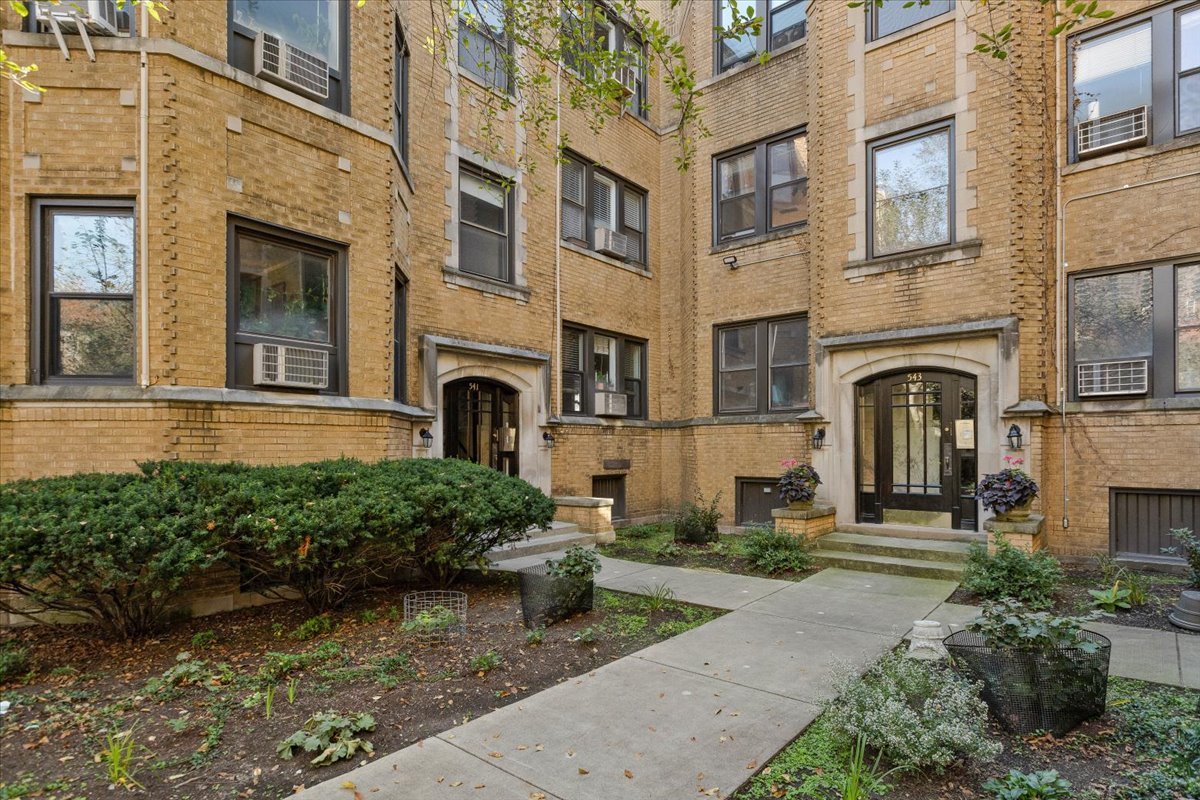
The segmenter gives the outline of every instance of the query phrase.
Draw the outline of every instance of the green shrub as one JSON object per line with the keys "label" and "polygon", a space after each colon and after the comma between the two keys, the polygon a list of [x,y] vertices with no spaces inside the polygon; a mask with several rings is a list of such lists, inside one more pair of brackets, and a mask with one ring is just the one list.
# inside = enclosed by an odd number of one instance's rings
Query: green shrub
{"label": "green shrub", "polygon": [[989,760],[1000,752],[1001,746],[987,738],[987,707],[979,697],[977,685],[963,679],[946,667],[912,659],[898,654],[888,654],[859,679],[847,675],[834,682],[839,696],[827,709],[828,722],[850,740],[863,733],[870,747],[881,753],[890,766],[905,770],[934,770],[939,773],[962,757]]}
{"label": "green shrub", "polygon": [[499,667],[503,660],[501,656],[493,650],[489,650],[479,655],[471,658],[468,663],[469,670],[475,673],[480,677]]}
{"label": "green shrub", "polygon": [[332,632],[337,625],[327,613],[309,618],[288,634],[289,638],[296,641],[306,641]]}
{"label": "green shrub", "polygon": [[1170,529],[1171,536],[1179,543],[1177,547],[1164,548],[1164,553],[1182,556],[1187,563],[1191,574],[1191,583],[1194,588],[1200,588],[1200,538],[1189,528]]}
{"label": "green shrub", "polygon": [[189,577],[215,564],[223,555],[219,540],[199,516],[194,492],[188,482],[170,474],[82,474],[70,476],[16,481],[0,486],[0,587],[21,597],[15,602],[0,595],[0,610],[53,623],[58,612],[89,618],[111,636],[126,639],[155,631],[167,618],[182,586]]}
{"label": "green shrub", "polygon": [[983,784],[983,790],[990,792],[994,800],[1070,800],[1074,795],[1071,783],[1060,776],[1056,769],[1025,774],[1013,768],[1003,779],[993,779]]}
{"label": "green shrub", "polygon": [[591,581],[596,573],[600,571],[601,567],[598,555],[592,550],[578,545],[574,545],[566,551],[562,557],[556,560],[552,559],[546,559],[547,574],[555,577],[566,578],[577,581]]}
{"label": "green shrub", "polygon": [[1001,537],[997,537],[995,552],[990,554],[986,544],[974,542],[971,546],[963,578],[963,587],[984,599],[995,600],[1012,597],[1033,608],[1045,608],[1052,604],[1054,594],[1063,579],[1062,569],[1055,557],[1044,551],[1026,552],[1014,546]]}
{"label": "green shrub", "polygon": [[10,642],[0,643],[0,684],[17,679],[29,672],[29,653],[28,648],[17,646]]}
{"label": "green shrub", "polygon": [[1100,612],[1080,617],[1061,617],[1045,611],[1030,612],[1020,602],[1010,598],[999,601],[984,603],[980,616],[966,624],[967,630],[979,633],[991,647],[1047,651],[1063,648],[1072,648],[1088,653],[1094,653],[1100,648],[1098,643],[1083,636],[1083,625],[1096,619]]}
{"label": "green shrub", "polygon": [[787,571],[802,571],[812,566],[812,560],[807,541],[803,538],[765,528],[761,528],[752,531],[745,536],[742,549],[751,564],[757,569],[769,574]]}
{"label": "green shrub", "polygon": [[722,515],[717,509],[720,497],[720,492],[706,505],[698,505],[694,503],[686,503],[675,514],[673,519],[674,541],[695,544],[702,544],[719,540],[718,523]]}

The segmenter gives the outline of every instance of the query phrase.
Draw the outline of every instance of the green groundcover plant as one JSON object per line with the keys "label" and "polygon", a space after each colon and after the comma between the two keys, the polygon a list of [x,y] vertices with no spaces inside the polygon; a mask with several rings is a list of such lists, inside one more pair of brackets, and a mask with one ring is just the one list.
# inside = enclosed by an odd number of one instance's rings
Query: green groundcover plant
{"label": "green groundcover plant", "polygon": [[963,587],[986,600],[997,600],[1012,597],[1033,608],[1045,608],[1052,604],[1054,594],[1063,580],[1063,571],[1056,558],[1045,551],[1027,552],[1016,547],[1001,536],[996,536],[995,553],[990,553],[984,543],[975,543],[971,545],[963,577]]}

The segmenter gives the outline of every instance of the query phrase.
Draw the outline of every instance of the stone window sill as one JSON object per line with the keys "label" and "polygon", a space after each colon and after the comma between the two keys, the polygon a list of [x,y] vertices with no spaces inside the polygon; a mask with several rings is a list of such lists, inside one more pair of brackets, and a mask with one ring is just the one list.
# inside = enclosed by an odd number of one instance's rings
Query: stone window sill
{"label": "stone window sill", "polygon": [[958,15],[954,12],[946,12],[936,16],[868,42],[865,46],[864,52],[870,52],[909,38],[939,26],[955,20]]}
{"label": "stone window sill", "polygon": [[778,50],[770,52],[770,58],[765,62],[761,62],[756,58],[752,58],[744,63],[733,66],[715,74],[710,78],[700,83],[697,88],[702,90],[739,75],[743,75],[758,67],[765,67],[787,54],[804,47],[807,41],[807,33],[804,38],[789,44]]}
{"label": "stone window sill", "polygon": [[1127,149],[1077,161],[1063,168],[1062,175],[1066,176],[1095,169],[1153,156],[1181,149],[1200,145],[1200,131],[1180,136],[1162,143]]}
{"label": "stone window sill", "polygon": [[443,280],[448,285],[471,288],[487,294],[502,296],[516,300],[523,303],[528,303],[532,292],[528,287],[506,283],[480,276],[471,275],[448,266],[443,266]]}
{"label": "stone window sill", "polygon": [[709,254],[713,255],[746,247],[754,246],[798,235],[808,230],[808,222],[806,221],[789,227],[762,234],[735,239],[719,243],[710,248]]}
{"label": "stone window sill", "polygon": [[845,278],[852,279],[887,272],[977,259],[980,255],[982,244],[978,239],[930,248],[848,263],[844,268]]}
{"label": "stone window sill", "polygon": [[561,240],[559,245],[563,248],[614,267],[622,269],[647,278],[652,277],[651,271],[639,265],[626,263],[589,249],[581,247],[571,242]]}
{"label": "stone window sill", "polygon": [[1116,399],[1077,401],[1065,403],[1066,413],[1105,414],[1134,412],[1177,411],[1193,411],[1200,410],[1200,396],[1184,396],[1180,397]]}

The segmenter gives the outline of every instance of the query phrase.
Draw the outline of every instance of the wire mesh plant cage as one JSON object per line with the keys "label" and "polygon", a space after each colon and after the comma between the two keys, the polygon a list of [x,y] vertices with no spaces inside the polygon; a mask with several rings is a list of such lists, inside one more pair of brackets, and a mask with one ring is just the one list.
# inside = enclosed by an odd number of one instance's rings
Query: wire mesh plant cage
{"label": "wire mesh plant cage", "polygon": [[983,684],[981,696],[1002,726],[1012,733],[1022,734],[1045,730],[1060,737],[1087,720],[1099,716],[1105,711],[1111,645],[1109,639],[1095,632],[1083,630],[1080,637],[1099,646],[1091,653],[1078,647],[1063,647],[1032,650],[991,646],[979,632],[959,631],[945,638],[944,643],[957,669]]}
{"label": "wire mesh plant cage", "polygon": [[427,645],[447,644],[466,635],[467,594],[457,591],[433,590],[408,593],[404,597],[404,631],[419,643]]}
{"label": "wire mesh plant cage", "polygon": [[523,617],[526,628],[531,629],[552,624],[578,613],[592,610],[594,602],[594,579],[554,575],[546,563],[518,569]]}

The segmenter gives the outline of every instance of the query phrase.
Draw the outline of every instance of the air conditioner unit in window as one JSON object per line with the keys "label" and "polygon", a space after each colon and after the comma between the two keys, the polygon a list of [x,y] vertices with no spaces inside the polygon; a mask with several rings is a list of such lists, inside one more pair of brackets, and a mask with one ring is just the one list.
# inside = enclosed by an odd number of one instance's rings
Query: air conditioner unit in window
{"label": "air conditioner unit in window", "polygon": [[326,61],[317,56],[296,47],[270,33],[260,32],[255,39],[255,75],[266,79],[313,98],[323,100],[329,97],[329,67]]}
{"label": "air conditioner unit in window", "polygon": [[637,85],[637,70],[631,66],[625,65],[619,67],[615,76],[621,85],[623,93],[627,96],[631,96],[636,93]]}
{"label": "air conditioner unit in window", "polygon": [[596,392],[595,397],[595,416],[603,416],[622,417],[627,415],[628,396],[622,393],[610,392]]}
{"label": "air conditioner unit in window", "polygon": [[317,349],[273,344],[257,343],[253,345],[253,384],[258,385],[318,389],[328,388],[329,352]]}
{"label": "air conditioner unit in window", "polygon": [[627,255],[628,245],[627,237],[625,235],[604,227],[596,227],[594,233],[595,249],[599,252],[621,260],[625,259]]}
{"label": "air conditioner unit in window", "polygon": [[1148,359],[1137,359],[1077,365],[1077,378],[1078,396],[1083,397],[1105,395],[1130,395],[1145,394],[1148,390]]}
{"label": "air conditioner unit in window", "polygon": [[1104,152],[1145,143],[1148,138],[1148,110],[1146,105],[1112,114],[1087,120],[1077,124],[1077,152],[1079,156],[1094,155]]}
{"label": "air conditioner unit in window", "polygon": [[47,2],[37,2],[37,21],[50,25],[52,16],[61,31],[68,33],[78,32],[82,26],[89,33],[105,36],[115,36],[119,34],[117,0],[66,0],[62,3],[57,5]]}

